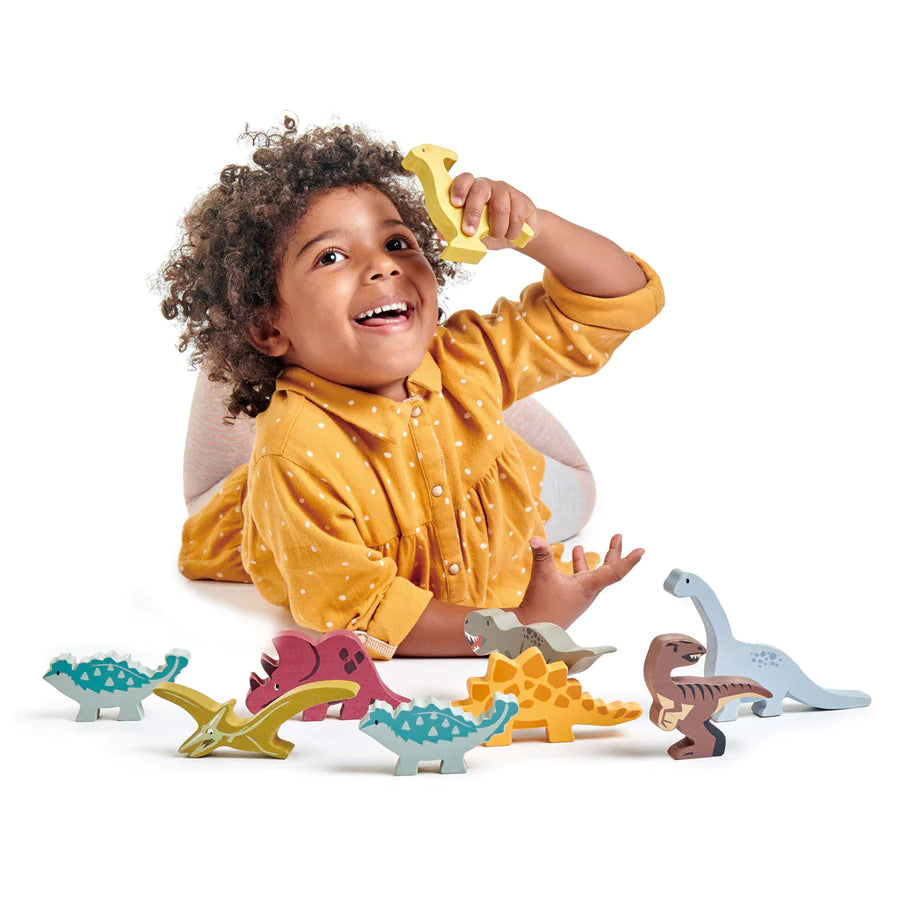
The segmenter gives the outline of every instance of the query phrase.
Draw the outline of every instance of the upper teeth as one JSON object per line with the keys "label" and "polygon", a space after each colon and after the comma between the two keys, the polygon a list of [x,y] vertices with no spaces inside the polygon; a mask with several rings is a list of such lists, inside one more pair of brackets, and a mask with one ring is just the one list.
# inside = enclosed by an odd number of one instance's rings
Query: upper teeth
{"label": "upper teeth", "polygon": [[406,303],[401,301],[383,306],[374,308],[366,311],[356,316],[356,321],[360,321],[364,319],[378,314],[382,312],[397,310],[402,312],[407,311],[408,307]]}

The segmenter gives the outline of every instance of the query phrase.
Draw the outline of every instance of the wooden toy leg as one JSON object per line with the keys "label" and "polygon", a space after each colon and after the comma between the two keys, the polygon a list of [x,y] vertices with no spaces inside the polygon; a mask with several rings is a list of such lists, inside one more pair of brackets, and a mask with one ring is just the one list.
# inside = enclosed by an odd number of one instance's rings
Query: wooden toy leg
{"label": "wooden toy leg", "polygon": [[78,722],[83,722],[96,721],[99,716],[99,708],[94,706],[86,705],[80,705],[75,721]]}
{"label": "wooden toy leg", "polygon": [[139,701],[138,703],[129,705],[124,705],[119,708],[118,721],[140,721],[143,717],[143,709],[142,705]]}
{"label": "wooden toy leg", "polygon": [[399,756],[394,771],[394,775],[416,775],[418,772],[418,759],[414,757],[409,757]]}
{"label": "wooden toy leg", "polygon": [[465,774],[467,770],[463,754],[456,755],[448,756],[441,761],[440,774]]}
{"label": "wooden toy leg", "polygon": [[571,724],[559,722],[555,722],[547,723],[545,730],[546,738],[547,742],[570,742],[574,741],[574,736]]}
{"label": "wooden toy leg", "polygon": [[347,700],[342,704],[339,719],[346,720],[361,719],[368,709],[374,699],[366,695],[357,694],[357,696]]}
{"label": "wooden toy leg", "polygon": [[675,759],[694,758],[706,758],[724,755],[726,741],[724,733],[713,725],[711,721],[705,721],[702,731],[694,731],[694,738],[685,737],[683,740],[668,748],[669,755]]}
{"label": "wooden toy leg", "polygon": [[694,755],[693,751],[694,741],[686,737],[668,748],[668,754],[674,759],[692,758]]}
{"label": "wooden toy leg", "polygon": [[738,699],[729,702],[712,717],[714,721],[718,722],[735,721],[738,716],[741,701]]}
{"label": "wooden toy leg", "polygon": [[783,705],[784,695],[774,697],[767,699],[761,699],[752,703],[751,709],[757,716],[764,717],[768,717],[781,715],[783,711]]}
{"label": "wooden toy leg", "polygon": [[329,705],[327,702],[310,707],[303,711],[302,716],[302,721],[321,721],[325,719]]}

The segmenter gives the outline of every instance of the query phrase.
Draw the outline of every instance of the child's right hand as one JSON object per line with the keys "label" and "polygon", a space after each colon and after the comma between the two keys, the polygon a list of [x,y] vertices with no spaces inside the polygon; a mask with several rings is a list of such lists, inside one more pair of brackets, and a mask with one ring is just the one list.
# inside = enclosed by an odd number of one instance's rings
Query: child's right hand
{"label": "child's right hand", "polygon": [[516,612],[522,623],[552,622],[566,629],[584,612],[603,589],[625,577],[637,564],[645,552],[642,548],[635,549],[622,559],[622,536],[617,534],[611,540],[609,549],[602,565],[592,570],[587,567],[583,546],[573,547],[573,576],[557,570],[549,543],[545,538],[534,537],[528,542],[534,558],[530,581],[523,600]]}
{"label": "child's right hand", "polygon": [[455,177],[450,186],[450,200],[455,207],[463,207],[462,229],[465,234],[472,235],[477,231],[483,210],[487,208],[490,232],[481,239],[487,249],[494,250],[515,247],[512,243],[521,233],[523,225],[527,222],[536,237],[540,231],[539,211],[528,196],[505,182],[475,176],[467,171]]}

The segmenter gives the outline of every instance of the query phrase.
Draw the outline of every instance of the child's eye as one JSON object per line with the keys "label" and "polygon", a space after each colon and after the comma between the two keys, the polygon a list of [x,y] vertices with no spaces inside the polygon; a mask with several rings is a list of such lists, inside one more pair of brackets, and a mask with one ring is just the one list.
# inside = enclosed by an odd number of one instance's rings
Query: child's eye
{"label": "child's eye", "polygon": [[317,258],[315,265],[318,266],[325,266],[332,265],[340,260],[341,258],[345,259],[348,257],[343,252],[333,248],[328,248]]}
{"label": "child's eye", "polygon": [[409,249],[413,248],[414,244],[412,240],[400,235],[395,235],[388,240],[385,245],[386,249],[390,251]]}

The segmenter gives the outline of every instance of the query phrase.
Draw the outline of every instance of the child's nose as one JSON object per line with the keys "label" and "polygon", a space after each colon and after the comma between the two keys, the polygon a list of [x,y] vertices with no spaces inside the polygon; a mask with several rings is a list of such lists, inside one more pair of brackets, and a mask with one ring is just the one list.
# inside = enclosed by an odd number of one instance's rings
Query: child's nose
{"label": "child's nose", "polygon": [[401,274],[401,269],[398,261],[396,255],[385,251],[374,256],[370,263],[368,276],[371,281],[379,278],[393,276]]}

